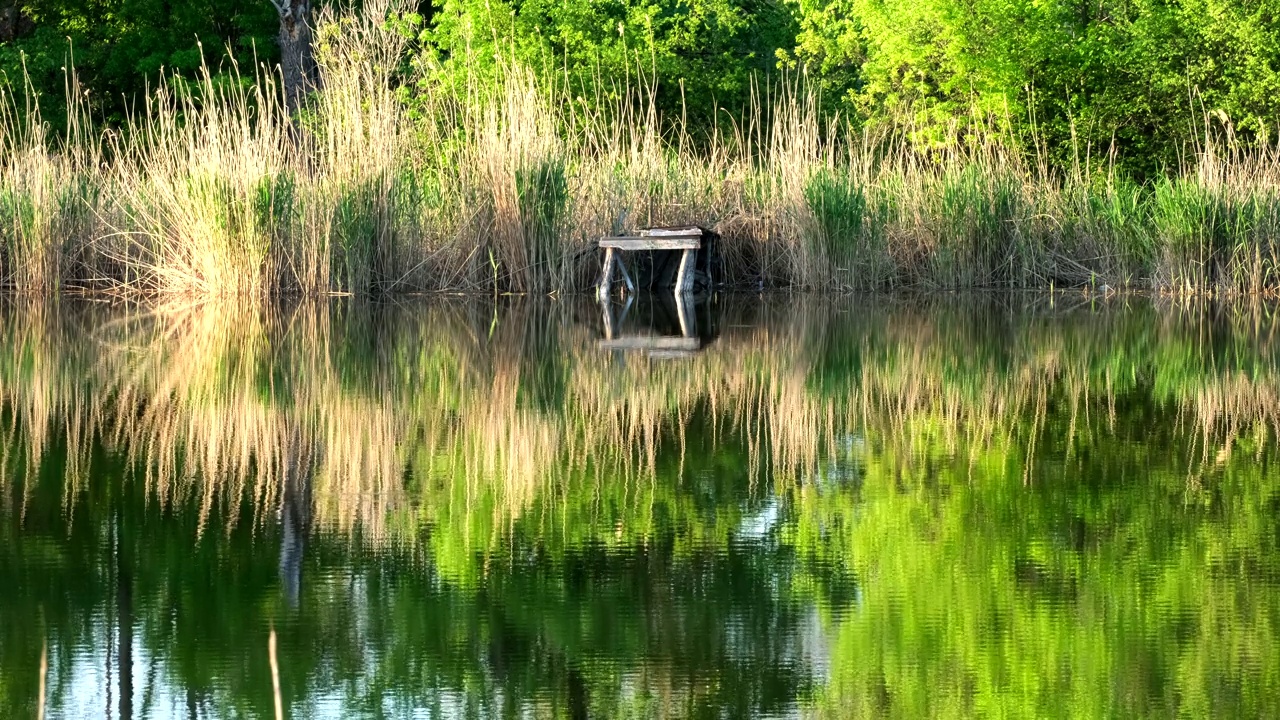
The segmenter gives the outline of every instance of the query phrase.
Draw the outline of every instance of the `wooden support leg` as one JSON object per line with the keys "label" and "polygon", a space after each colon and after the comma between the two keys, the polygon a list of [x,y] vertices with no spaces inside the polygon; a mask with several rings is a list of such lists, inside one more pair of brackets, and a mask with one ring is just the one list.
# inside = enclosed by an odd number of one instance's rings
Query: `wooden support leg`
{"label": "wooden support leg", "polygon": [[607,248],[602,266],[602,272],[597,291],[598,297],[601,301],[607,301],[610,295],[614,263],[615,263],[615,252],[613,248]]}
{"label": "wooden support leg", "polygon": [[675,290],[676,294],[691,294],[693,289],[693,275],[692,261],[693,251],[689,249],[685,249],[682,255],[677,278]]}
{"label": "wooden support leg", "polygon": [[628,292],[628,293],[634,295],[636,288],[622,260],[620,254],[615,260]]}

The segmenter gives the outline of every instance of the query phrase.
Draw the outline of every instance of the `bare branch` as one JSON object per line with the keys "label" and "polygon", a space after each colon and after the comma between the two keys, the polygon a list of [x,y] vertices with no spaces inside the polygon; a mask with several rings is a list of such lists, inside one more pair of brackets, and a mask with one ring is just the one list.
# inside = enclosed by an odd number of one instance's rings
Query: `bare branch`
{"label": "bare branch", "polygon": [[282,18],[288,14],[290,9],[290,0],[269,0],[269,1],[277,11]]}

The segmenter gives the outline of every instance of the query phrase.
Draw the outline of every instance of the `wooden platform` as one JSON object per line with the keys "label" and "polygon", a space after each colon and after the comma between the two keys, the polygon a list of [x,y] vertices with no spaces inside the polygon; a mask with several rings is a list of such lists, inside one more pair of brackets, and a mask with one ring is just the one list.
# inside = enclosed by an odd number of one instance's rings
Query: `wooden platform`
{"label": "wooden platform", "polygon": [[701,248],[701,239],[697,237],[675,237],[671,238],[663,237],[635,236],[614,236],[600,239],[599,244],[600,248],[630,251],[688,249],[695,250]]}
{"label": "wooden platform", "polygon": [[693,267],[697,251],[703,247],[703,238],[713,233],[695,225],[678,227],[661,227],[642,229],[637,236],[613,236],[600,238],[598,246],[606,251],[602,266],[602,275],[598,285],[598,296],[603,299],[609,297],[615,270],[620,274],[628,292],[635,293],[635,285],[617,253],[628,251],[683,250],[675,288],[676,295],[687,295],[693,293]]}

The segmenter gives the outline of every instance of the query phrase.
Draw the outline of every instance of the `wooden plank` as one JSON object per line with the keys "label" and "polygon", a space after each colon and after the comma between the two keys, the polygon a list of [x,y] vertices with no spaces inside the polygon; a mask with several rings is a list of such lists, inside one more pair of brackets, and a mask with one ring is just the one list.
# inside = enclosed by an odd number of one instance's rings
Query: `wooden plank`
{"label": "wooden plank", "polygon": [[695,337],[691,338],[668,336],[628,336],[624,337],[598,341],[598,348],[606,350],[637,350],[660,351],[695,351],[701,349],[701,340]]}
{"label": "wooden plank", "polygon": [[695,226],[685,226],[681,227],[655,228],[642,229],[639,235],[647,237],[682,237],[693,236],[700,237],[704,234],[702,228]]}
{"label": "wooden plank", "polygon": [[620,256],[616,256],[616,260],[617,266],[620,271],[626,287],[629,294],[634,294],[636,288],[626,268],[625,264]]}
{"label": "wooden plank", "polygon": [[599,247],[607,249],[615,249],[628,251],[655,250],[696,249],[701,248],[701,237],[685,236],[683,237],[664,237],[660,238],[640,237],[604,237],[599,240]]}

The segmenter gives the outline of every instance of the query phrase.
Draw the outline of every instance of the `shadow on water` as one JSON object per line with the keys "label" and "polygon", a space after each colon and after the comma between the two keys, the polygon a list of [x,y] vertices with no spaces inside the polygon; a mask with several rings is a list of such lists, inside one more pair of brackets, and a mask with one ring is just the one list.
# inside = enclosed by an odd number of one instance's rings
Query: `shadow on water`
{"label": "shadow on water", "polygon": [[19,717],[265,717],[314,717],[602,717],[923,716],[1096,717],[1209,713],[1251,717],[1280,714],[1280,481],[1272,459],[1280,426],[1280,373],[1271,307],[1175,307],[1140,299],[1105,302],[989,295],[935,300],[720,297],[692,305],[644,295],[629,304],[564,301],[333,303],[262,307],[143,308],[105,304],[0,305],[0,584],[0,715]]}

